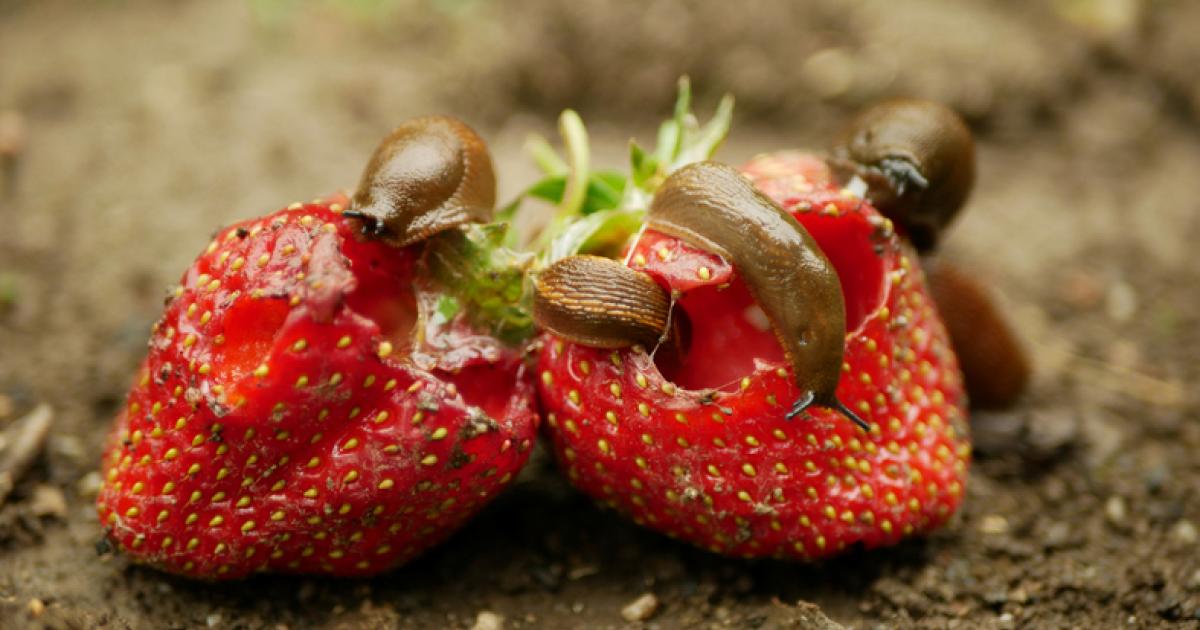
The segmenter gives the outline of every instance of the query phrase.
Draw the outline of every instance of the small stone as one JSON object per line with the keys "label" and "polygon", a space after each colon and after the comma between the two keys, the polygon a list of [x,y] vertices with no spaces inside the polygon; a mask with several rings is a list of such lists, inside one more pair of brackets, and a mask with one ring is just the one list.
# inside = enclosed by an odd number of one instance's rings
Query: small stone
{"label": "small stone", "polygon": [[1187,587],[1191,590],[1200,590],[1200,569],[1196,569],[1192,574],[1189,579],[1187,583]]}
{"label": "small stone", "polygon": [[984,534],[991,535],[1003,535],[1009,531],[1009,524],[1006,518],[1001,515],[985,515],[981,521],[979,527],[979,531]]}
{"label": "small stone", "polygon": [[1170,533],[1172,540],[1182,544],[1188,545],[1195,544],[1198,539],[1198,534],[1196,526],[1190,520],[1184,519],[1179,521],[1171,528]]}
{"label": "small stone", "polygon": [[79,479],[76,485],[76,491],[81,497],[90,498],[97,496],[104,483],[98,471],[93,471],[88,473]]}
{"label": "small stone", "polygon": [[1072,539],[1072,529],[1069,524],[1064,522],[1055,521],[1049,523],[1045,528],[1042,541],[1045,549],[1056,549],[1070,547],[1074,542]]}
{"label": "small stone", "polygon": [[33,515],[40,517],[50,517],[63,520],[67,512],[67,505],[62,491],[56,487],[42,484],[35,487],[29,508]]}
{"label": "small stone", "polygon": [[28,602],[27,609],[30,616],[34,618],[39,618],[45,611],[45,604],[41,599],[33,598]]}
{"label": "small stone", "polygon": [[504,617],[494,612],[485,610],[478,613],[474,624],[471,630],[502,630],[504,623]]}
{"label": "small stone", "polygon": [[215,628],[219,626],[221,622],[221,615],[218,613],[213,613],[206,616],[206,623],[207,627],[211,628]]}
{"label": "small stone", "polygon": [[1111,285],[1106,297],[1105,306],[1108,316],[1117,323],[1127,322],[1136,314],[1138,307],[1138,298],[1135,289],[1129,284],[1123,281],[1116,281]]}
{"label": "small stone", "polygon": [[600,572],[600,569],[594,565],[587,564],[570,569],[567,574],[568,579],[574,581],[582,579],[596,574]]}
{"label": "small stone", "polygon": [[1003,607],[1009,600],[1009,595],[1006,589],[1001,588],[985,592],[982,596],[983,601],[990,606],[997,608]]}
{"label": "small stone", "polygon": [[625,606],[621,610],[621,614],[624,619],[629,622],[644,621],[652,617],[657,611],[659,604],[658,598],[652,593],[645,593]]}
{"label": "small stone", "polygon": [[1126,524],[1127,514],[1127,509],[1124,499],[1118,495],[1113,495],[1105,502],[1105,514],[1107,519],[1110,524],[1118,528],[1122,527]]}
{"label": "small stone", "polygon": [[1015,620],[1013,614],[1006,612],[997,617],[997,628],[1004,630],[1012,630],[1015,626]]}
{"label": "small stone", "polygon": [[1027,447],[1024,454],[1026,458],[1038,461],[1051,461],[1058,457],[1079,439],[1079,423],[1074,413],[1066,410],[1058,409],[1036,410],[1030,414],[1025,428]]}

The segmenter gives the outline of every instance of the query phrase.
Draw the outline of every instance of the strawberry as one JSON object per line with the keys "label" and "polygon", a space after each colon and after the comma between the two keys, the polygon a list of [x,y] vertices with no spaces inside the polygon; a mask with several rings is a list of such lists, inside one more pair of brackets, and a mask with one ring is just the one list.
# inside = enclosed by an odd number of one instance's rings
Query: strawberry
{"label": "strawberry", "polygon": [[[869,203],[835,187],[823,159],[801,152],[758,157],[743,168],[744,176],[804,227],[836,270],[845,304],[844,355],[836,399],[849,410],[815,404],[791,421],[792,403],[805,395],[768,319],[740,271],[724,257],[649,227],[638,232],[623,258],[627,267],[648,275],[672,298],[674,324],[661,345],[602,348],[546,334],[539,360],[539,393],[553,449],[572,482],[583,491],[646,526],[720,553],[750,557],[770,556],[808,559],[831,555],[857,542],[872,548],[941,526],[961,503],[970,449],[965,424],[964,395],[956,361],[912,250]],[[849,420],[851,413],[866,421],[866,431]],[[601,223],[588,215],[579,222]]]}
{"label": "strawberry", "polygon": [[[481,325],[471,292],[446,277],[438,260],[455,260],[460,276],[473,272],[486,228],[453,229],[403,247],[373,235],[389,230],[361,218],[380,209],[337,197],[299,205],[222,229],[184,274],[153,330],[148,354],[117,420],[103,460],[104,484],[98,499],[99,517],[111,542],[138,562],[183,575],[207,579],[237,578],[256,571],[366,576],[399,565],[450,534],[510,482],[528,457],[539,424],[521,351]],[[503,273],[486,273],[491,282],[505,277]]]}

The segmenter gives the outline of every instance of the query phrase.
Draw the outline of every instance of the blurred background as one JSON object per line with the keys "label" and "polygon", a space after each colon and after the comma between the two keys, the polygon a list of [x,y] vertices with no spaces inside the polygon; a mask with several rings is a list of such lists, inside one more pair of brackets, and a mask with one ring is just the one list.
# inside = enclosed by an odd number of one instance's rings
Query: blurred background
{"label": "blurred background", "polygon": [[[1200,267],[1193,254],[1200,228],[1200,4],[1187,0],[809,0],[800,2],[487,0],[167,0],[161,2],[0,0],[0,428],[43,400],[54,406],[56,429],[41,459],[0,510],[0,627],[311,627],[472,627],[486,611],[505,618],[505,627],[620,627],[622,605],[648,591],[662,603],[646,624],[662,627],[787,627],[808,614],[796,601],[809,600],[849,627],[970,627],[1153,626],[1200,619],[1199,459]],[[502,199],[509,199],[537,176],[521,146],[530,132],[551,136],[558,111],[575,107],[589,124],[600,165],[621,168],[631,135],[647,142],[670,109],[679,75],[690,75],[702,119],[726,91],[738,98],[733,131],[718,158],[737,163],[761,151],[822,145],[854,111],[884,98],[905,95],[943,100],[965,115],[980,141],[978,186],[944,253],[991,285],[1027,344],[1038,370],[1032,393],[1017,411],[973,417],[978,455],[963,516],[934,538],[813,567],[726,561],[639,531],[577,497],[540,465],[463,534],[411,567],[365,582],[257,579],[253,589],[193,585],[95,556],[94,472],[103,436],[168,286],[220,225],[353,185],[377,139],[405,118],[433,112],[455,113],[483,132],[496,158]]]}

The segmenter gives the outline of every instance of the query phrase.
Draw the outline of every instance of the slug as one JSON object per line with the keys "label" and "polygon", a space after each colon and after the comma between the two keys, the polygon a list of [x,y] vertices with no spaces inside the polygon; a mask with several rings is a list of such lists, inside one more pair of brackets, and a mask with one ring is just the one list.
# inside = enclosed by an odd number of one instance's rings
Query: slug
{"label": "slug", "polygon": [[899,225],[920,252],[925,253],[936,247],[942,231],[955,217],[970,193],[975,177],[975,150],[971,133],[962,118],[948,107],[932,101],[913,99],[901,99],[882,103],[861,113],[838,135],[833,145],[829,162],[836,176],[845,184],[857,176],[867,184],[866,196],[876,208]]}
{"label": "slug", "polygon": [[[797,220],[760,192],[734,168],[714,162],[689,164],[670,175],[656,192],[647,214],[647,227],[678,238],[694,246],[724,257],[735,266],[761,309],[766,313],[802,392],[785,417],[791,419],[815,403],[835,409],[867,431],[870,426],[841,403],[836,395],[843,360],[846,318],[840,279],[825,254]],[[616,261],[592,256],[572,256],[559,261],[541,273],[536,281],[534,315],[538,325],[570,340],[595,347],[614,348],[640,343],[648,345],[668,338],[670,297],[648,274],[628,268]]]}
{"label": "slug", "polygon": [[815,241],[798,221],[757,189],[734,168],[714,162],[702,162],[685,166],[669,176],[655,194],[647,215],[648,227],[676,237],[696,247],[720,255],[735,266],[760,308],[765,312],[803,393],[786,416],[790,419],[814,403],[836,409],[867,431],[869,425],[837,400],[836,389],[841,376],[846,328],[844,299],[838,274]]}
{"label": "slug", "polygon": [[647,274],[630,268],[617,261],[597,256],[579,255],[561,259],[540,273],[535,281],[533,314],[536,324],[574,342],[599,348],[617,348],[640,344],[650,348],[667,335],[670,308],[669,295]]}
{"label": "slug", "polygon": [[462,122],[450,116],[427,116],[406,121],[387,136],[373,153],[345,215],[362,221],[364,234],[379,237],[398,247],[406,246],[448,229],[473,221],[486,222],[490,220],[495,201],[495,178],[491,158],[483,138]]}
{"label": "slug", "polygon": [[970,403],[973,408],[995,410],[1011,408],[1017,403],[1029,383],[1032,373],[1031,363],[1017,336],[984,285],[965,271],[945,260],[940,260],[926,266],[926,278],[930,292],[944,321],[961,368]]}

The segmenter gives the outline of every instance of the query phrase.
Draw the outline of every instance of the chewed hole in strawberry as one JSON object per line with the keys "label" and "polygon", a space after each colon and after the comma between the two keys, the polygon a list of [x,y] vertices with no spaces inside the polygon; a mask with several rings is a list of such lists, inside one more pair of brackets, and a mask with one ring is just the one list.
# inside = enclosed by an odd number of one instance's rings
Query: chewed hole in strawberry
{"label": "chewed hole in strawberry", "polygon": [[[765,313],[755,303],[745,283],[736,275],[726,288],[712,282],[686,290],[675,305],[673,315],[675,331],[683,330],[674,343],[663,344],[655,355],[655,363],[664,377],[682,388],[694,390],[725,387],[767,365],[773,368],[786,364],[784,353]],[[798,217],[820,246],[838,273],[845,300],[848,336],[861,328],[868,318],[885,304],[887,293],[885,262],[875,251],[874,229],[860,213],[834,217],[809,212]]]}
{"label": "chewed hole in strawberry", "polygon": [[229,308],[225,317],[224,342],[214,348],[213,377],[218,383],[232,383],[247,376],[255,370],[269,354],[271,348],[290,311],[287,300],[283,298],[247,299],[236,300]]}
{"label": "chewed hole in strawberry", "polygon": [[411,351],[419,318],[416,298],[412,290],[397,290],[393,283],[386,282],[389,278],[374,276],[368,276],[361,279],[356,289],[346,296],[346,305],[349,310],[372,321],[378,326],[381,339],[390,343],[397,355],[406,354]]}
{"label": "chewed hole in strawberry", "polygon": [[465,368],[454,374],[440,373],[441,378],[455,385],[464,402],[468,405],[482,409],[490,418],[497,419],[508,417],[508,408],[513,396],[517,375],[511,365],[497,364],[479,364]]}

